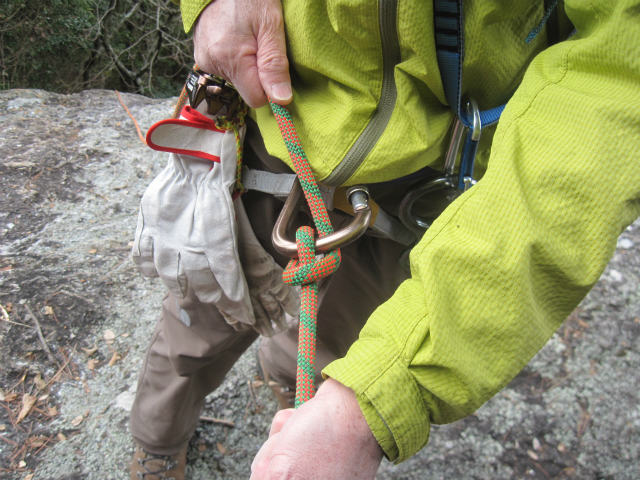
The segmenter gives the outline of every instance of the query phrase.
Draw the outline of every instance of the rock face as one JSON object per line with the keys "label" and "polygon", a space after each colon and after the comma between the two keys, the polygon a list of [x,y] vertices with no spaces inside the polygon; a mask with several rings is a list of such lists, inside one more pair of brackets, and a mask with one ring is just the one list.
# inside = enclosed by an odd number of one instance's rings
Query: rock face
{"label": "rock face", "polygon": [[[125,479],[132,446],[126,425],[141,359],[152,333],[163,291],[159,282],[141,278],[128,258],[139,199],[145,187],[165,162],[146,149],[114,91],[89,91],[69,96],[37,91],[15,90],[0,92],[1,131],[0,142],[0,390],[0,434],[8,441],[0,443],[0,470],[2,478],[67,479]],[[622,233],[616,253],[598,284],[552,339],[515,380],[474,415],[452,425],[432,428],[430,445],[414,458],[398,466],[383,463],[377,479],[595,478],[640,479],[640,325],[640,227],[637,223]],[[188,478],[247,479],[252,457],[266,437],[276,405],[266,389],[254,381],[253,348],[236,365],[221,388],[208,398],[204,415],[231,421],[234,426],[203,421],[190,445]],[[121,96],[144,132],[151,124],[171,114],[175,99],[155,100],[133,95]],[[25,399],[36,402],[31,410],[22,413]]]}

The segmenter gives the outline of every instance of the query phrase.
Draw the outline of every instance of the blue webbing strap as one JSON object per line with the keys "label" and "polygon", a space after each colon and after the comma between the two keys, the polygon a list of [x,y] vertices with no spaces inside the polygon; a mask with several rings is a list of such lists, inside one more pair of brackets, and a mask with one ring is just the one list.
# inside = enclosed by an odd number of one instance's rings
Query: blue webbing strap
{"label": "blue webbing strap", "polygon": [[[463,4],[462,0],[434,0],[434,21],[437,58],[442,80],[446,99],[452,109],[463,124],[469,129],[473,129],[473,118],[467,111],[466,105],[462,106],[462,67],[464,56],[464,33]],[[465,189],[464,177],[471,178],[473,173],[473,165],[479,142],[471,139],[470,132],[465,141],[460,162],[459,189]],[[481,128],[492,125],[497,122],[505,106],[501,105],[497,107],[479,112]]]}

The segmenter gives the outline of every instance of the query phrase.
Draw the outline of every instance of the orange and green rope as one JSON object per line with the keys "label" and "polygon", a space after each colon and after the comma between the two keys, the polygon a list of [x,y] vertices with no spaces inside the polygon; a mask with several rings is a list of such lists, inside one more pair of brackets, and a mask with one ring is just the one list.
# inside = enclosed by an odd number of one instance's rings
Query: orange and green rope
{"label": "orange and green rope", "polygon": [[[321,257],[316,257],[314,230],[309,226],[301,226],[296,232],[296,242],[298,249],[298,258],[291,259],[283,273],[284,283],[301,286],[301,305],[298,340],[295,408],[297,408],[315,395],[315,368],[316,334],[318,302],[318,281],[332,274],[339,266],[341,259],[340,249],[334,250]],[[325,204],[294,126],[289,111],[283,106],[270,102],[271,107],[278,124],[298,178],[311,212],[313,220],[320,237],[330,234],[333,230]]]}

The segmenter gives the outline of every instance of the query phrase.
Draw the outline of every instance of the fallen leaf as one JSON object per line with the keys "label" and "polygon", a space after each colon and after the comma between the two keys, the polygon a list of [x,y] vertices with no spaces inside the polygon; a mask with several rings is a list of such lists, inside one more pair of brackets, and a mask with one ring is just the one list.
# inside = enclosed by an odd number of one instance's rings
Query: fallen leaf
{"label": "fallen leaf", "polygon": [[560,453],[565,453],[566,451],[566,447],[563,443],[559,443],[561,444],[558,444],[557,449]]}
{"label": "fallen leaf", "polygon": [[532,445],[534,450],[538,451],[542,450],[542,446],[540,441],[536,438],[534,438],[532,442]]}
{"label": "fallen leaf", "polygon": [[71,421],[72,426],[76,427],[80,425],[84,419],[85,418],[81,415],[80,415],[76,417]]}
{"label": "fallen leaf", "polygon": [[97,345],[94,344],[94,346],[90,348],[86,348],[82,347],[82,350],[89,356],[93,355],[98,349]]}
{"label": "fallen leaf", "polygon": [[12,161],[6,162],[4,163],[5,167],[14,168],[21,168],[28,167],[26,168],[34,167],[38,164],[28,161],[24,160],[22,161]]}
{"label": "fallen leaf", "polygon": [[28,438],[28,443],[31,448],[38,448],[42,446],[46,443],[47,439],[47,437],[43,436],[33,436]]}
{"label": "fallen leaf", "polygon": [[0,391],[0,401],[5,401],[5,395],[1,388]]}
{"label": "fallen leaf", "polygon": [[88,253],[93,254],[97,253],[97,249],[93,248],[89,250]]}
{"label": "fallen leaf", "polygon": [[106,330],[103,335],[104,340],[108,343],[113,343],[116,337],[115,333],[111,330]]}
{"label": "fallen leaf", "polygon": [[43,310],[44,314],[47,315],[53,315],[54,313],[52,306],[46,305]]}
{"label": "fallen leaf", "polygon": [[12,402],[13,401],[17,398],[17,394],[13,392],[8,392],[10,393],[5,394],[4,401],[8,403]]}
{"label": "fallen leaf", "polygon": [[93,371],[98,364],[99,363],[98,360],[90,358],[87,362],[87,368],[92,371]]}
{"label": "fallen leaf", "polygon": [[38,401],[44,402],[45,401],[49,398],[49,394],[46,394],[42,395],[38,397]]}
{"label": "fallen leaf", "polygon": [[5,431],[6,429],[6,425],[2,424],[0,424],[0,431]]}
{"label": "fallen leaf", "polygon": [[39,390],[42,390],[46,388],[47,384],[42,378],[40,374],[39,374],[33,379],[34,383]]}
{"label": "fallen leaf", "polygon": [[29,474],[25,476],[23,480],[32,480],[34,476],[33,472],[32,474]]}
{"label": "fallen leaf", "polygon": [[56,436],[57,439],[62,442],[66,440],[67,438],[64,434],[60,432]]}
{"label": "fallen leaf", "polygon": [[108,363],[109,366],[113,366],[116,362],[122,358],[118,352],[114,352],[111,358]]}
{"label": "fallen leaf", "polygon": [[49,407],[47,411],[47,415],[50,417],[53,417],[58,415],[58,411],[57,406],[51,406],[53,407]]}
{"label": "fallen leaf", "polygon": [[130,335],[131,334],[127,332],[120,335],[120,336],[124,338],[128,338]]}
{"label": "fallen leaf", "polygon": [[16,420],[16,423],[20,423],[29,413],[35,404],[37,399],[34,395],[24,394],[22,398],[22,407],[20,411]]}
{"label": "fallen leaf", "polygon": [[21,460],[18,464],[18,468],[25,468],[27,465],[25,461],[23,460]]}
{"label": "fallen leaf", "polygon": [[228,451],[227,449],[222,443],[218,442],[217,443],[216,445],[218,450],[222,455],[226,455]]}
{"label": "fallen leaf", "polygon": [[527,450],[527,455],[534,460],[539,460],[539,458],[537,454],[531,450]]}

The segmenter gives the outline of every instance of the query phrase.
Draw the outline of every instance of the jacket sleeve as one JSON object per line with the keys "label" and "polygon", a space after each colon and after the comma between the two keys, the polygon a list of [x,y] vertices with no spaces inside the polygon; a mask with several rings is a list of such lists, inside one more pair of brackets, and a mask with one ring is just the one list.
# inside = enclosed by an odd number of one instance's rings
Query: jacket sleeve
{"label": "jacket sleeve", "polygon": [[475,186],[455,201],[431,227],[411,253],[412,276],[401,285],[393,296],[373,313],[346,356],[328,365],[322,373],[354,389],[369,426],[389,459],[403,462],[426,444],[431,423],[448,423],[470,414],[508,383],[544,344],[597,281],[614,252],[618,236],[640,213],[640,3],[632,0],[587,2],[567,0],[565,8],[577,31],[573,37],[543,51],[531,63],[519,88],[508,104],[497,127],[486,174]]}
{"label": "jacket sleeve", "polygon": [[180,6],[184,30],[188,34],[195,24],[198,17],[202,11],[212,0],[171,0],[175,3],[179,2]]}

